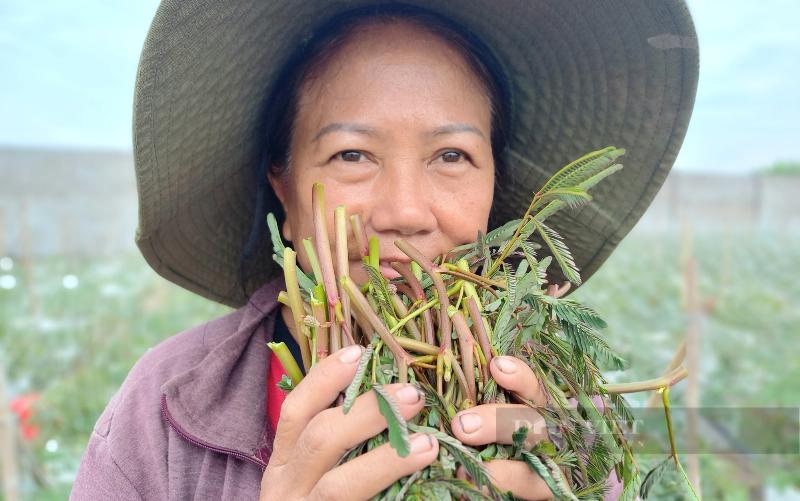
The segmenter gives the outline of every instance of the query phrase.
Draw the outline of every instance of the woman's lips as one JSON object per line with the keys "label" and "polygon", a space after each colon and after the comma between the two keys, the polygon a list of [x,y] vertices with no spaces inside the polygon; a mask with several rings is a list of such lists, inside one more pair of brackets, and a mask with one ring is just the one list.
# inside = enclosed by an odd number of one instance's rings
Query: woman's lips
{"label": "woman's lips", "polygon": [[[401,277],[400,273],[399,273],[390,266],[390,261],[385,261],[381,260],[379,263],[379,270],[382,275],[388,280],[390,280]],[[351,266],[356,266],[360,268],[364,265],[361,261],[361,257],[357,260],[351,260]]]}
{"label": "woman's lips", "polygon": [[389,280],[400,277],[401,276],[397,271],[390,267],[387,263],[381,262],[380,265],[380,271],[383,276]]}

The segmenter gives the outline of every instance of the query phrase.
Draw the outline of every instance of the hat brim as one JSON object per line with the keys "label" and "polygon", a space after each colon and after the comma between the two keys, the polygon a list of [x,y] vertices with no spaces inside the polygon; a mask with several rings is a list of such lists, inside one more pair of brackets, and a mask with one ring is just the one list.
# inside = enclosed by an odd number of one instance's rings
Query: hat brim
{"label": "hat brim", "polygon": [[[473,31],[494,51],[509,79],[511,96],[511,128],[508,176],[499,180],[492,220],[500,222],[520,217],[533,194],[556,169],[587,152],[610,145],[625,148],[624,169],[592,190],[593,201],[579,210],[561,212],[549,223],[563,235],[585,280],[594,273],[642,215],[665,180],[683,141],[694,103],[698,77],[697,37],[685,2],[674,0],[585,1],[493,1],[490,6],[482,0],[406,1],[446,15]],[[234,307],[244,306],[251,291],[281,272],[264,241],[264,258],[258,261],[251,280],[243,289],[238,276],[241,252],[250,232],[255,200],[254,164],[259,161],[263,139],[258,135],[263,103],[275,74],[290,52],[323,18],[372,1],[281,1],[189,2],[164,0],[158,9],[144,45],[137,75],[134,106],[134,154],[139,202],[139,222],[135,239],[146,261],[163,277],[206,298]]]}

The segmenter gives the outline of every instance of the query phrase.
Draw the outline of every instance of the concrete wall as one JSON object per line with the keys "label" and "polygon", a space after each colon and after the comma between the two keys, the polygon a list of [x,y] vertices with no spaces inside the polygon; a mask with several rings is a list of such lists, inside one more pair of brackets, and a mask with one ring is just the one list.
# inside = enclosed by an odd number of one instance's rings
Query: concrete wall
{"label": "concrete wall", "polygon": [[[0,149],[0,255],[20,255],[27,246],[34,255],[72,253],[96,255],[135,250],[134,235],[137,217],[136,188],[131,154],[127,152],[104,152],[7,149]],[[661,231],[679,228],[683,221],[690,221],[694,228],[735,226],[800,230],[800,176],[714,175],[673,171],[648,211],[637,226],[637,231]]]}
{"label": "concrete wall", "polygon": [[740,227],[800,230],[800,176],[782,175],[728,175],[693,173],[673,171],[637,226],[637,230],[649,230],[658,231],[678,228],[684,221],[696,228],[713,227]]}
{"label": "concrete wall", "polygon": [[137,216],[136,188],[131,154],[127,152],[98,152],[2,149],[0,153],[0,254],[20,255],[27,246],[34,255],[62,253],[107,254],[135,248],[134,238]]}

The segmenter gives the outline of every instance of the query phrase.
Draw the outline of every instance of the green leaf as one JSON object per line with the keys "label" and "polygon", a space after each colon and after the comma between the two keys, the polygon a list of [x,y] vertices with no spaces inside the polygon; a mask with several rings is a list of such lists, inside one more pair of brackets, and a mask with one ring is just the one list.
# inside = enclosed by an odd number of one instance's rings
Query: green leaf
{"label": "green leaf", "polygon": [[583,189],[576,187],[555,188],[542,197],[542,201],[560,200],[570,208],[578,208],[592,200],[592,197]]}
{"label": "green leaf", "polygon": [[589,154],[563,168],[550,179],[540,191],[543,195],[542,200],[549,202],[532,217],[535,221],[542,222],[565,207],[581,205],[584,197],[579,194],[551,197],[546,196],[559,189],[587,191],[608,176],[623,168],[621,164],[610,165],[615,159],[624,154],[625,150],[610,147]]}
{"label": "green leaf", "polygon": [[391,394],[380,384],[376,384],[372,387],[375,391],[380,411],[386,420],[388,425],[390,444],[397,452],[400,457],[407,457],[410,453],[410,447],[408,431],[408,424],[402,416],[399,407]]}
{"label": "green leaf", "polygon": [[578,184],[578,187],[584,190],[588,190],[594,186],[606,177],[610,175],[615,173],[623,168],[623,164],[614,164],[607,168],[592,176]]}
{"label": "green leaf", "polygon": [[374,344],[370,343],[362,355],[360,359],[358,367],[353,379],[349,385],[345,393],[345,400],[343,406],[344,415],[348,413],[354,402],[365,377],[367,368],[371,360],[374,348]]}
{"label": "green leaf", "polygon": [[472,484],[464,480],[452,478],[454,479],[444,479],[430,480],[420,483],[421,488],[434,489],[438,488],[445,489],[452,495],[458,499],[461,495],[470,500],[478,500],[482,501],[490,498],[486,496],[479,490],[475,489]]}
{"label": "green leaf", "polygon": [[642,481],[640,489],[640,495],[642,499],[646,499],[649,495],[652,488],[663,476],[666,473],[672,469],[670,468],[675,466],[671,456],[662,461],[647,473]]}
{"label": "green leaf", "polygon": [[615,457],[621,453],[620,449],[611,433],[605,420],[592,401],[584,391],[579,390],[576,396],[581,408],[585,410],[589,419],[593,426],[595,432],[611,455]]}
{"label": "green leaf", "polygon": [[561,200],[553,200],[542,209],[535,214],[533,218],[536,221],[540,222],[544,222],[548,218],[562,209],[568,205]]}
{"label": "green leaf", "polygon": [[541,440],[535,444],[531,451],[532,453],[536,454],[540,454],[551,457],[557,455],[557,450],[555,445],[552,441],[548,440]]}
{"label": "green leaf", "polygon": [[592,361],[599,365],[607,366],[613,370],[623,370],[625,367],[625,360],[615,353],[597,331],[581,322],[572,324],[562,320],[561,323],[562,329],[575,348],[588,355]]}
{"label": "green leaf", "polygon": [[554,258],[559,265],[566,278],[575,285],[581,285],[581,280],[579,271],[569,250],[563,241],[562,237],[554,230],[540,222],[534,221],[538,232],[550,250]]}
{"label": "green leaf", "polygon": [[499,227],[487,233],[484,238],[484,242],[491,247],[499,247],[512,237],[516,230],[517,226],[521,223],[522,219],[516,219],[506,223]]}
{"label": "green leaf", "polygon": [[578,501],[577,497],[573,493],[565,479],[561,470],[557,464],[550,457],[544,456],[543,460],[548,468],[558,490],[553,492],[557,499],[562,499],[572,501]]}
{"label": "green leaf", "polygon": [[[273,245],[273,259],[282,269],[284,266],[284,254],[285,246],[282,241],[281,237],[274,214],[270,212],[267,215],[267,224],[270,231],[271,240]],[[306,291],[309,296],[312,296],[315,285],[313,281],[297,266],[296,274],[300,288]]]}
{"label": "green leaf", "polygon": [[288,392],[294,389],[294,386],[292,380],[285,374],[283,374],[280,381],[276,384],[280,389]]}
{"label": "green leaf", "polygon": [[591,152],[570,163],[561,169],[548,180],[540,191],[545,196],[549,191],[560,188],[576,186],[589,179],[596,174],[604,170],[613,163],[615,159],[624,154],[625,150],[610,146],[605,148]]}
{"label": "green leaf", "polygon": [[405,495],[408,490],[417,480],[422,474],[422,470],[418,470],[408,477],[394,497],[394,501],[401,501],[405,499]]}
{"label": "green leaf", "polygon": [[[542,478],[553,494],[555,500],[560,501],[564,500],[573,501],[578,501],[578,499],[569,489],[563,479],[563,477],[556,479],[551,471],[539,457],[527,451],[522,451],[522,457],[525,463],[537,474]],[[557,465],[554,469],[560,473]]]}
{"label": "green leaf", "polygon": [[363,267],[367,273],[374,292],[373,297],[377,298],[378,303],[384,312],[393,316],[395,314],[394,309],[391,303],[391,297],[387,286],[387,282],[378,269],[366,263],[363,263]]}
{"label": "green leaf", "polygon": [[277,221],[273,213],[267,213],[267,223],[270,233],[273,249],[273,253],[278,257],[275,259],[282,267],[283,255],[285,245],[283,244],[280,232],[278,228]]}
{"label": "green leaf", "polygon": [[599,315],[596,311],[589,307],[579,303],[571,298],[558,299],[553,306],[553,311],[558,318],[569,322],[575,324],[582,322],[596,329],[603,329],[607,327],[606,323]]}
{"label": "green leaf", "polygon": [[608,394],[607,396],[613,405],[615,414],[622,418],[629,427],[633,427],[635,419],[633,414],[627,401],[622,394]]}
{"label": "green leaf", "polygon": [[522,426],[512,433],[512,438],[513,446],[517,449],[524,449],[524,442],[527,436],[529,430],[526,426]]}
{"label": "green leaf", "polygon": [[679,461],[675,460],[675,465],[677,469],[684,481],[692,497],[696,501],[701,501],[692,484],[686,472],[683,468]]}
{"label": "green leaf", "polygon": [[464,445],[455,438],[434,428],[416,425],[409,423],[409,429],[415,432],[427,433],[435,437],[441,446],[445,447],[466,470],[479,487],[487,486],[492,494],[500,495],[499,489],[492,484],[488,473],[482,463],[481,458],[475,450]]}

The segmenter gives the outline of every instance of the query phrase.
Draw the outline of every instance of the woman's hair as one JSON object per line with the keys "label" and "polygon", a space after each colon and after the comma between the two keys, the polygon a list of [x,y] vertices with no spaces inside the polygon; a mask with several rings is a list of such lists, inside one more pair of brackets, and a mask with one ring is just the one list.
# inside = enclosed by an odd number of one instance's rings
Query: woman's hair
{"label": "woman's hair", "polygon": [[291,165],[291,143],[300,95],[306,84],[339,49],[349,41],[358,28],[368,25],[403,21],[425,30],[445,41],[462,55],[469,68],[483,86],[489,100],[491,116],[491,144],[497,179],[505,172],[505,154],[509,125],[509,92],[506,78],[498,61],[488,48],[476,35],[448,18],[423,8],[406,4],[381,4],[357,8],[335,15],[316,28],[310,37],[298,46],[282,66],[273,82],[262,112],[261,136],[264,140],[260,161],[254,166],[257,185],[256,200],[250,235],[241,256],[239,278],[243,293],[248,296],[246,289],[254,260],[267,258],[255,253],[266,241],[266,215],[270,212],[274,213],[280,228],[285,218],[285,214],[267,179],[268,172],[279,178],[284,177]]}

